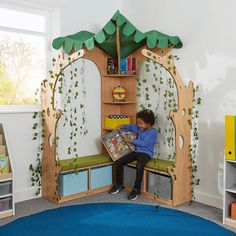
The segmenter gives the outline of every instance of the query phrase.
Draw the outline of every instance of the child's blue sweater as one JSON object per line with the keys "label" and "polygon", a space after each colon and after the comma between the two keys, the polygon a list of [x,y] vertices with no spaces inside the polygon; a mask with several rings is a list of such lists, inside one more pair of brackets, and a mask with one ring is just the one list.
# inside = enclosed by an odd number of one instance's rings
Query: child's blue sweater
{"label": "child's blue sweater", "polygon": [[154,147],[157,141],[157,132],[155,128],[148,129],[144,130],[141,130],[138,125],[123,125],[123,128],[131,131],[138,134],[138,135],[137,139],[132,142],[136,147],[135,151],[145,153],[152,157],[154,156]]}

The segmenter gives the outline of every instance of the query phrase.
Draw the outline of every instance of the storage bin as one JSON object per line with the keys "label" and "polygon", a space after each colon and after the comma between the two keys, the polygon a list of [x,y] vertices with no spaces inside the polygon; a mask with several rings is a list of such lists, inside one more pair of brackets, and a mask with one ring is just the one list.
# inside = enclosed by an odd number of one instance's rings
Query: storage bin
{"label": "storage bin", "polygon": [[85,192],[88,190],[88,170],[82,170],[84,171],[80,171],[77,173],[69,173],[61,174],[59,178],[59,191],[61,196],[67,196],[80,193]]}
{"label": "storage bin", "polygon": [[4,195],[11,194],[12,192],[12,181],[6,181],[4,182],[0,182],[0,197]]}
{"label": "storage bin", "polygon": [[91,189],[95,189],[101,187],[102,187],[113,184],[112,183],[112,167],[110,164],[109,166],[105,166],[91,169]]}
{"label": "storage bin", "polygon": [[160,198],[170,199],[171,201],[172,197],[172,181],[170,177],[165,175],[148,172],[148,192],[152,194],[156,193],[158,190],[158,194]]}
{"label": "storage bin", "polygon": [[6,211],[12,209],[12,197],[8,197],[4,198],[1,199],[0,197],[0,212]]}

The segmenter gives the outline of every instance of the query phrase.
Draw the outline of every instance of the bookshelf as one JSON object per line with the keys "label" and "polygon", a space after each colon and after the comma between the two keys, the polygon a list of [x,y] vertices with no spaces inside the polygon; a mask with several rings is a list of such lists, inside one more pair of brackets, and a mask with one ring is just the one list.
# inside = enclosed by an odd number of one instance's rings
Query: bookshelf
{"label": "bookshelf", "polygon": [[[104,73],[102,73],[102,95],[101,99],[102,107],[101,117],[102,123],[102,135],[103,135],[113,130],[104,126],[105,118],[111,115],[127,115],[130,119],[130,123],[135,123],[136,119],[137,106],[136,97],[136,74],[138,74],[138,70],[137,61],[140,56],[140,54],[135,53],[128,56],[127,59],[121,58],[120,53],[121,42],[120,41],[120,30],[117,26],[116,33],[116,40],[117,58],[112,58],[108,56],[104,58],[105,60],[105,66]],[[126,94],[125,101],[113,101],[112,91],[116,86],[120,86],[126,89]],[[127,70],[128,71],[124,72],[124,61],[127,60]],[[106,148],[102,147],[102,153],[107,154]],[[110,64],[114,62],[118,68],[114,68],[114,65]],[[118,72],[116,73],[111,73],[111,68],[113,68],[113,72]],[[123,71],[121,74],[121,66],[123,66]],[[131,68],[130,65],[130,61],[131,61]]]}
{"label": "bookshelf", "polygon": [[3,165],[6,159],[7,164],[8,168],[7,166],[8,171],[6,172],[2,170],[4,172],[0,174],[0,219],[14,215],[15,213],[14,195],[13,188],[14,183],[13,182],[13,171],[11,158],[7,145],[7,140],[6,136],[4,132],[3,126],[4,125],[0,124],[0,161],[2,160]]}

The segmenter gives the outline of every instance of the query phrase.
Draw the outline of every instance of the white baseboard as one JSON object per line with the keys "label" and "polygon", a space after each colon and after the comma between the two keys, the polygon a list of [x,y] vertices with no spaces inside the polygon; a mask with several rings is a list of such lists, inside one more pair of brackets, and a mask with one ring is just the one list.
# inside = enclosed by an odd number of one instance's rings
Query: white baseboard
{"label": "white baseboard", "polygon": [[218,208],[223,209],[223,198],[206,193],[201,192],[199,191],[195,191],[195,201],[211,206]]}
{"label": "white baseboard", "polygon": [[35,195],[36,189],[37,188],[32,187],[25,189],[17,190],[14,192],[14,196],[15,202],[20,202],[36,198],[41,197],[41,194],[40,194],[37,196]]}

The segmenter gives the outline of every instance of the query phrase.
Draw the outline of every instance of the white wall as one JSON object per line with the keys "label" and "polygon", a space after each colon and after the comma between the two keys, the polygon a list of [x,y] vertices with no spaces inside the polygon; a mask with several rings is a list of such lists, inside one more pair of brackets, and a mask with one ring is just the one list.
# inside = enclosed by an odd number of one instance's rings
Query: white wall
{"label": "white wall", "polygon": [[218,207],[222,207],[222,185],[224,145],[224,116],[227,114],[236,114],[236,81],[235,77],[236,71],[236,33],[234,25],[236,21],[236,1],[232,0],[222,1],[224,0],[168,0],[164,1],[158,0],[137,1],[133,0],[123,1],[123,6],[122,11],[131,22],[142,31],[146,31],[155,29],[168,34],[180,36],[184,44],[183,48],[175,51],[181,58],[177,65],[180,73],[185,81],[193,80],[196,84],[200,85],[200,95],[203,99],[203,103],[200,109],[200,118],[199,123],[200,127],[200,144],[198,157],[199,175],[201,180],[199,188],[196,191],[196,199],[201,202]]}
{"label": "white wall", "polygon": [[[102,27],[103,27],[121,5],[121,1],[113,1],[105,0],[95,1],[89,0],[85,1],[81,0],[72,0],[68,1],[64,0],[41,0],[43,1],[35,0],[22,0],[18,1],[10,0],[8,2],[33,6],[40,7],[45,5],[46,8],[58,10],[60,11],[58,22],[55,22],[55,26],[61,28],[61,35],[66,35],[75,33],[81,30],[86,30],[94,32],[98,31]],[[15,170],[15,181],[16,201],[24,201],[33,198],[35,190],[30,185],[29,172],[28,168],[29,164],[34,162],[36,158],[37,148],[37,144],[32,139],[32,126],[34,122],[32,118],[34,112],[22,113],[17,113],[2,114],[0,111],[0,122],[4,124],[6,134],[7,134],[12,155],[13,163]],[[90,150],[88,143],[84,143],[82,153],[86,150]],[[91,77],[97,79],[98,75],[98,72],[93,70],[93,76],[90,72]],[[90,96],[90,100],[87,102],[91,104],[95,97]],[[92,117],[94,111],[91,110],[88,116]]]}

